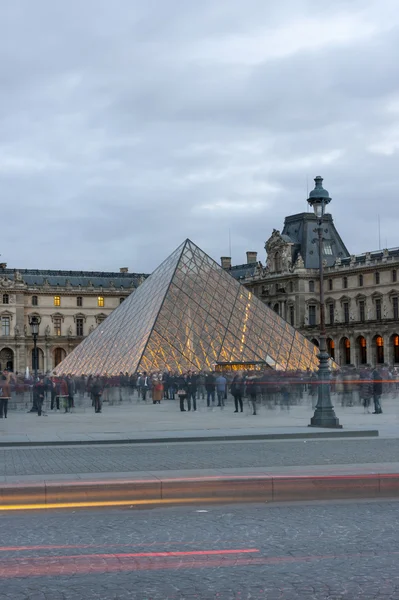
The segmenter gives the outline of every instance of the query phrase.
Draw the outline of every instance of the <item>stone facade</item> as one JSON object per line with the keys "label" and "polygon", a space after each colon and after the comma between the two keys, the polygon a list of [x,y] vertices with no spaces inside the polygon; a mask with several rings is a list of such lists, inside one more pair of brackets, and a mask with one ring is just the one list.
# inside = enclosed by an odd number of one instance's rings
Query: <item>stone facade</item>
{"label": "stone facade", "polygon": [[117,273],[107,273],[72,271],[9,270],[4,263],[0,268],[0,369],[6,368],[19,372],[34,368],[33,341],[29,320],[30,316],[39,316],[41,320],[37,342],[38,352],[38,370],[43,373],[51,370],[70,352],[131,293],[137,288],[147,275],[131,274],[124,268]]}

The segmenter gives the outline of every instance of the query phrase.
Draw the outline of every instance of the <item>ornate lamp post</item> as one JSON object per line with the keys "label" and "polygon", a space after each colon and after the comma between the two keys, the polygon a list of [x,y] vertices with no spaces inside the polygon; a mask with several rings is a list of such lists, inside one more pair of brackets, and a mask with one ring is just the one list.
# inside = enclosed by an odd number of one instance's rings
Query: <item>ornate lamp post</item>
{"label": "ornate lamp post", "polygon": [[34,350],[33,355],[33,365],[35,380],[36,382],[38,375],[38,358],[37,339],[39,332],[39,327],[41,320],[40,316],[33,315],[29,317],[29,323],[31,328],[31,332],[33,337]]}
{"label": "ornate lamp post", "polygon": [[313,209],[317,219],[317,227],[314,232],[318,234],[319,262],[319,280],[320,294],[319,298],[320,312],[320,321],[319,352],[318,356],[319,362],[318,379],[318,401],[312,418],[309,426],[313,427],[328,428],[342,428],[336,415],[331,401],[330,380],[329,355],[327,351],[325,317],[324,286],[323,243],[323,224],[326,206],[331,200],[327,191],[322,186],[323,178],[318,175],[315,179],[315,189],[310,192],[308,202]]}

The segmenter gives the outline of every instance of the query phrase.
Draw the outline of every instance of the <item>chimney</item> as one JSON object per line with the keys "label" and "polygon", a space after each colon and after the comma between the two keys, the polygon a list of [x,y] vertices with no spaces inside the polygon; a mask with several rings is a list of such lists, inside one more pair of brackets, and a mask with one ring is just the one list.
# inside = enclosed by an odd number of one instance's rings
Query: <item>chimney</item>
{"label": "chimney", "polygon": [[231,269],[231,257],[221,257],[221,264],[222,268],[227,270],[230,269]]}
{"label": "chimney", "polygon": [[252,251],[248,251],[246,252],[247,260],[247,264],[252,264],[257,263],[257,252]]}
{"label": "chimney", "polygon": [[128,267],[121,267],[120,269],[120,273],[128,273],[129,271]]}

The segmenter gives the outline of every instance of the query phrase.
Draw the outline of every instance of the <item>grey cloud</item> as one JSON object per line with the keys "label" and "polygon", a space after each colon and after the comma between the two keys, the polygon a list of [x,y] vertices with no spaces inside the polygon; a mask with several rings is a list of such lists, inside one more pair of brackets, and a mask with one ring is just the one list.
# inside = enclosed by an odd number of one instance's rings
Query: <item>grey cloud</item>
{"label": "grey cloud", "polygon": [[[271,6],[262,0],[185,3],[175,0],[141,2],[125,0],[54,3],[49,0],[17,1],[10,8],[0,7],[0,21],[3,25],[0,48],[0,189],[9,219],[3,235],[2,257],[12,266],[111,269],[127,264],[136,271],[151,271],[163,257],[188,236],[216,258],[227,253],[230,229],[234,262],[243,263],[246,249],[255,249],[264,257],[263,244],[274,227],[281,229],[285,215],[306,210],[306,181],[321,173],[332,196],[331,211],[348,248],[356,253],[377,247],[376,220],[380,211],[383,237],[396,246],[396,156],[375,152],[385,133],[398,126],[398,113],[386,111],[387,102],[399,99],[397,54],[399,18],[395,20],[394,1],[381,1],[381,12],[393,17],[385,24],[370,2],[336,2],[323,9],[318,1],[289,1]],[[303,48],[285,56],[272,56],[254,63],[233,53],[229,62],[216,55],[205,59],[207,49],[240,37],[261,39],[263,30],[271,35],[294,22],[319,19],[324,29],[347,13],[349,19],[369,22],[376,31],[343,43],[330,43],[318,49]]]}

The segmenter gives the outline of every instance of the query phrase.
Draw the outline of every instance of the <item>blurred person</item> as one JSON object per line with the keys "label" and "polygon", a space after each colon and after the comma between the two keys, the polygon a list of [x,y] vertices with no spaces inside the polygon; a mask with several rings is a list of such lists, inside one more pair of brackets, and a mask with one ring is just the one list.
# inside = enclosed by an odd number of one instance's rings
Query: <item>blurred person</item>
{"label": "blurred person", "polygon": [[383,388],[383,384],[381,375],[377,368],[375,368],[372,374],[373,392],[374,410],[373,414],[382,414],[381,401],[381,397]]}
{"label": "blurred person", "polygon": [[150,380],[147,374],[147,372],[144,372],[142,377],[141,386],[141,396],[143,401],[146,401],[148,391],[152,388],[151,387]]}
{"label": "blurred person", "polygon": [[43,411],[43,405],[45,394],[44,384],[42,380],[38,377],[34,386],[34,387],[36,394],[37,412],[38,416],[46,416]]}
{"label": "blurred person", "polygon": [[200,371],[197,378],[197,387],[198,397],[199,399],[201,395],[201,399],[204,400],[206,391],[205,384],[205,374],[201,371]]}
{"label": "blurred person", "polygon": [[235,409],[234,413],[238,413],[238,406],[240,406],[240,412],[243,412],[243,405],[244,383],[243,376],[240,370],[234,377],[230,387],[230,391],[234,399]]}
{"label": "blurred person", "polygon": [[186,381],[187,385],[187,400],[188,410],[191,411],[191,399],[193,404],[193,411],[197,410],[196,400],[197,390],[197,377],[195,373],[189,371],[187,375]]}
{"label": "blurred person", "polygon": [[186,379],[184,375],[180,375],[177,379],[176,383],[177,389],[177,394],[179,398],[180,407],[180,411],[185,412],[184,404],[184,400],[187,398],[188,392],[188,387]]}
{"label": "blurred person", "polygon": [[259,385],[258,384],[258,380],[255,374],[250,376],[246,378],[246,387],[249,398],[250,403],[252,407],[254,416],[257,414],[256,407],[257,398]]}
{"label": "blurred person", "polygon": [[163,390],[164,388],[163,383],[161,378],[161,374],[157,375],[155,375],[152,381],[152,396],[153,404],[160,404],[163,397]]}
{"label": "blurred person", "polygon": [[69,412],[69,401],[68,386],[64,375],[58,380],[57,387],[57,392],[58,400],[59,404],[62,404],[65,413]]}
{"label": "blurred person", "polygon": [[50,378],[49,377],[48,388],[49,386],[50,396],[51,401],[50,408],[52,410],[54,410],[54,406],[55,406],[57,411],[61,410],[60,409],[60,406],[59,397],[57,394],[56,383],[54,379]]}
{"label": "blurred person", "polygon": [[214,372],[210,371],[206,374],[205,379],[205,386],[207,394],[207,407],[210,407],[211,400],[212,402],[212,406],[214,406],[215,402],[215,390],[216,384]]}
{"label": "blurred person", "polygon": [[74,408],[74,398],[76,387],[74,378],[70,375],[68,375],[66,379],[67,386],[68,390],[68,408],[70,412],[72,408]]}
{"label": "blurred person", "polygon": [[227,380],[221,372],[216,378],[215,382],[216,386],[216,391],[218,399],[218,403],[217,406],[223,408],[224,408],[225,404],[225,399],[227,387]]}
{"label": "blurred person", "polygon": [[93,381],[91,387],[91,393],[95,411],[95,413],[101,413],[102,411],[101,398],[103,390],[103,388],[100,377],[98,376],[93,379]]}
{"label": "blurred person", "polygon": [[8,410],[8,402],[11,396],[10,385],[6,375],[2,374],[0,380],[0,418],[7,418]]}

